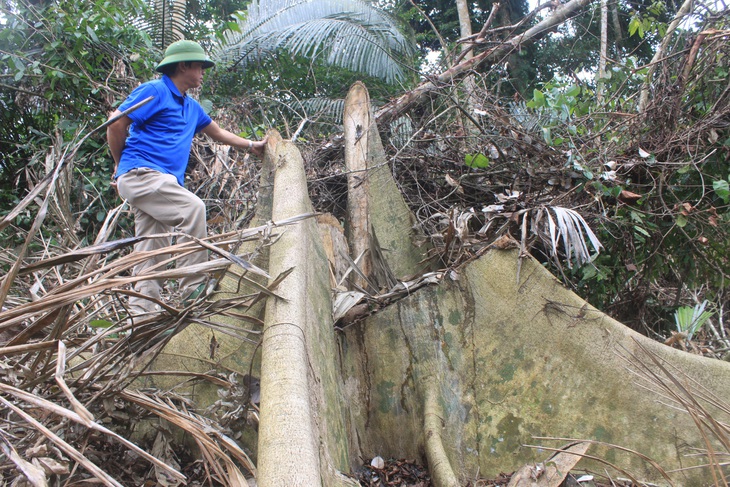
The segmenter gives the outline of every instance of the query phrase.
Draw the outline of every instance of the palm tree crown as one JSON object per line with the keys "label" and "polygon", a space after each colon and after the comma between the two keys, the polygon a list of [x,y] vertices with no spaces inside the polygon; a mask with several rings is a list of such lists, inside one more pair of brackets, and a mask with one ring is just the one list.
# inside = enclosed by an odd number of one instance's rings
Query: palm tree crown
{"label": "palm tree crown", "polygon": [[414,44],[401,32],[395,19],[384,12],[361,0],[253,0],[246,12],[235,13],[237,26],[224,32],[218,44],[214,47],[213,54],[218,60],[243,67],[252,61],[283,50],[293,55],[299,55],[380,78],[391,84],[405,78],[404,60],[414,52]]}

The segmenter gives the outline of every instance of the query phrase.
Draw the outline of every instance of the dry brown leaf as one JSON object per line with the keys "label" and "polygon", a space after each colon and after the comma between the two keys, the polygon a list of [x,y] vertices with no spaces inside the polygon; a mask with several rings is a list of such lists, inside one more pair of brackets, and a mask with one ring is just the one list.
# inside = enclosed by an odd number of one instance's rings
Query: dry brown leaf
{"label": "dry brown leaf", "polygon": [[46,476],[42,468],[34,464],[23,459],[13,447],[3,441],[0,443],[0,447],[7,458],[11,460],[16,467],[34,487],[47,487],[48,485]]}
{"label": "dry brown leaf", "polygon": [[41,468],[49,475],[53,474],[58,475],[68,474],[70,470],[67,462],[60,462],[52,458],[48,457],[37,457],[32,459],[33,464]]}
{"label": "dry brown leaf", "polygon": [[623,190],[619,193],[618,200],[628,204],[636,203],[642,196],[627,190]]}

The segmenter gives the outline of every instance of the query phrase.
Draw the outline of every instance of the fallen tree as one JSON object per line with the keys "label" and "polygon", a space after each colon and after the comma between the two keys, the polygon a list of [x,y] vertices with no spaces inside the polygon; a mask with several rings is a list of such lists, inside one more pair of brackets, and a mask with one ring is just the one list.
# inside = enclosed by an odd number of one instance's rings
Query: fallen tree
{"label": "fallen tree", "polygon": [[436,91],[445,85],[450,84],[487,61],[498,61],[525,43],[538,38],[564,22],[582,8],[589,4],[591,0],[570,0],[564,4],[560,4],[552,14],[524,32],[514,36],[492,48],[466,59],[436,76],[423,82],[413,89],[386,104],[376,112],[375,117],[378,123],[384,126],[424,101],[429,93]]}
{"label": "fallen tree", "polygon": [[[331,240],[332,230],[316,231],[315,219],[307,219],[284,231],[271,246],[268,270],[274,276],[291,271],[268,299],[263,321],[261,376],[261,410],[258,439],[257,485],[345,485],[350,482],[341,473],[355,468],[365,457],[426,457],[435,486],[460,485],[481,472],[493,472],[537,462],[544,456],[535,438],[571,438],[594,442],[592,455],[643,481],[663,481],[678,485],[695,485],[710,478],[707,470],[686,467],[705,464],[706,459],[692,459],[683,445],[705,446],[707,451],[723,446],[703,443],[712,434],[696,426],[697,414],[722,415],[723,406],[710,398],[728,396],[730,373],[728,364],[674,350],[637,334],[598,311],[564,287],[536,261],[514,249],[494,249],[449,274],[437,273],[434,284],[416,290],[398,282],[403,292],[394,304],[333,325],[330,291],[343,275],[328,277],[326,269],[344,268],[337,262],[347,247],[342,239]],[[401,222],[380,220],[372,208],[392,190],[385,184],[372,184],[379,169],[385,166],[376,141],[363,131],[347,130],[345,144],[357,145],[363,154],[357,173],[365,192],[355,203],[366,208],[371,231],[364,234],[369,242],[374,231],[384,241],[397,241],[411,234],[410,217]],[[273,195],[275,220],[310,212],[301,161],[294,146],[274,136],[267,152],[267,161],[277,161]],[[391,268],[387,261],[402,262],[413,250],[401,247],[386,249],[363,248],[374,260],[373,268]],[[227,346],[239,353],[238,363],[255,364],[254,350]],[[356,84],[349,102],[363,105],[364,86]],[[376,274],[359,271],[364,280],[383,290]],[[703,405],[683,410],[689,395]],[[589,460],[582,461],[583,468],[594,468]],[[325,228],[338,225],[327,218]]]}
{"label": "fallen tree", "polygon": [[[564,152],[547,146],[512,123],[501,126],[475,150],[497,153],[487,171],[465,170],[461,176],[446,163],[426,181],[443,192],[433,198],[440,205],[415,219],[404,199],[402,180],[392,180],[406,164],[386,158],[375,121],[385,122],[409,107],[408,96],[375,117],[364,86],[356,83],[348,98],[345,144],[346,173],[351,189],[347,213],[314,215],[307,183],[316,183],[295,146],[272,134],[258,187],[256,214],[248,229],[228,232],[194,244],[208,248],[216,257],[203,267],[129,278],[128,271],[141,256],[131,254],[116,258],[133,240],[98,245],[55,258],[23,262],[27,244],[9,264],[5,284],[22,279],[33,300],[10,295],[0,315],[3,399],[7,407],[4,475],[85,479],[94,475],[107,485],[118,485],[114,475],[127,475],[133,485],[152,477],[170,485],[184,477],[243,486],[253,477],[260,485],[350,485],[349,474],[373,457],[416,459],[428,465],[436,485],[454,485],[524,466],[522,478],[546,483],[557,467],[541,460],[565,443],[591,446],[578,468],[611,470],[624,478],[676,485],[719,484],[726,480],[720,454],[727,452],[727,364],[674,350],[634,333],[567,290],[543,268],[559,256],[549,254],[551,235],[535,236],[537,215],[557,216],[553,203],[566,197],[543,189],[559,184],[602,205],[607,201],[587,185],[577,186],[574,167],[565,167]],[[126,286],[140,278],[177,278],[191,271],[209,272],[219,282],[213,294],[187,308],[165,299],[162,317],[128,326],[123,321]],[[721,229],[722,208],[698,206],[713,201],[702,186],[702,198],[662,204],[660,215],[687,235],[688,246],[707,245],[713,228]],[[667,137],[666,167],[675,166],[674,151],[697,150],[696,141],[722,141],[728,94],[724,89],[711,115],[680,133],[661,133],[661,122],[649,129]],[[655,142],[636,129],[636,145],[612,162],[627,175],[669,180],[661,162],[642,149]],[[451,157],[463,167],[464,153],[453,151],[451,131],[425,134],[423,124],[409,142],[422,147],[419,170]],[[113,454],[133,446],[112,447],[125,434],[153,453],[157,460],[141,454],[120,468]],[[682,78],[688,75],[700,46],[717,46],[728,32],[709,30],[696,39]],[[677,216],[708,215],[701,239],[693,239]],[[606,183],[604,190],[623,205],[633,205],[641,196]],[[418,233],[436,220],[442,226],[430,234],[430,249]],[[474,65],[461,64],[441,81],[457,79]],[[468,224],[479,216],[486,219],[478,239]],[[659,109],[677,113],[682,92]],[[49,188],[49,178],[21,204],[26,205]],[[448,195],[470,193],[446,211]],[[165,250],[173,255],[196,250],[189,245]],[[421,93],[434,93],[440,83],[422,84]],[[536,253],[541,263],[526,254],[536,241]],[[88,425],[95,420],[111,424],[109,429]],[[56,447],[35,448],[45,437]],[[694,345],[678,334],[674,343]],[[417,104],[425,97],[415,92],[410,100]],[[712,329],[720,342],[725,332]]]}

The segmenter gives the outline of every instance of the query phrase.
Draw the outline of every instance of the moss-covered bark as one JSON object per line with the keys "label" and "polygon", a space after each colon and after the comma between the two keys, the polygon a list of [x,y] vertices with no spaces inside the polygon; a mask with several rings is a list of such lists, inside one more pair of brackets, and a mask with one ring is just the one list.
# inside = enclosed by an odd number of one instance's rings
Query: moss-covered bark
{"label": "moss-covered bark", "polygon": [[[693,447],[704,448],[701,435],[687,413],[664,404],[634,372],[627,356],[651,354],[719,398],[730,397],[730,365],[677,351],[637,334],[593,308],[563,286],[537,262],[514,251],[493,250],[460,269],[439,284],[422,289],[335,334],[330,291],[334,284],[331,271],[343,236],[334,218],[320,218],[320,228],[312,217],[287,228],[272,247],[267,266],[273,276],[293,268],[266,305],[263,347],[261,421],[259,438],[259,485],[340,485],[352,483],[340,474],[373,456],[420,459],[429,464],[440,485],[462,484],[478,475],[489,476],[546,458],[546,452],[525,446],[540,443],[534,437],[567,437],[617,444],[647,455],[669,470],[699,463],[703,460],[686,456]],[[397,189],[387,173],[377,175],[375,169],[388,167],[382,162],[370,161],[366,219],[388,251],[386,261],[399,277],[421,266],[420,250],[412,244],[410,215],[398,203]],[[253,344],[221,339],[221,360],[210,360],[205,329],[190,327],[167,348],[155,367],[206,370],[211,367],[243,371],[256,362]],[[292,144],[272,135],[265,160],[276,172],[271,201],[274,220],[311,212],[301,157]],[[597,447],[591,452],[648,481],[661,480],[657,471],[637,455]],[[675,485],[705,485],[708,471],[694,469],[672,474]],[[375,126],[368,128],[368,154],[382,154]],[[207,404],[215,391],[209,386],[209,397],[194,390],[197,404]]]}
{"label": "moss-covered bark", "polygon": [[[533,437],[559,437],[595,440],[620,445],[648,455],[668,470],[701,462],[686,456],[690,446],[704,448],[699,432],[687,413],[667,406],[630,369],[626,360],[628,353],[644,354],[639,344],[721,398],[730,395],[730,368],[728,364],[677,351],[640,335],[592,308],[567,289],[534,260],[525,258],[517,281],[517,252],[494,250],[461,270],[459,280],[422,290],[345,331],[342,347],[343,366],[349,382],[350,402],[363,405],[351,419],[359,425],[359,449],[364,455],[419,457],[423,449],[419,443],[421,407],[419,388],[422,381],[437,379],[444,422],[443,441],[452,466],[464,481],[479,472],[487,475],[518,468],[525,463],[545,459],[546,453],[526,446],[540,443]],[[659,473],[636,455],[598,448],[592,453],[626,468],[643,480],[661,480]],[[707,471],[690,470],[674,476],[678,485],[703,485]],[[397,429],[399,436],[388,433]]]}

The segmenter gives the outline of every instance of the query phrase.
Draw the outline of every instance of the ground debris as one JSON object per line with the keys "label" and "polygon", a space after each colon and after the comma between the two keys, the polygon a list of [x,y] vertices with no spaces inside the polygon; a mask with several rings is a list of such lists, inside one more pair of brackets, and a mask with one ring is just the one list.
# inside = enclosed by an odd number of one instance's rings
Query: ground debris
{"label": "ground debris", "polygon": [[[630,481],[605,478],[600,478],[596,476],[578,472],[569,473],[559,485],[559,487],[638,487]],[[479,479],[473,482],[468,482],[465,487],[507,487],[513,479],[516,472],[508,473],[500,473],[497,477],[490,479]]]}
{"label": "ground debris", "polygon": [[508,474],[504,473],[500,473],[497,477],[493,479],[480,479],[473,482],[468,482],[465,487],[504,487],[508,485],[511,480],[513,473]]}
{"label": "ground debris", "polygon": [[[383,468],[375,468],[370,460],[354,473],[355,478],[362,487],[429,487],[433,485],[427,468],[414,462],[403,459],[391,459],[384,462]],[[559,487],[636,487],[631,481],[605,478],[601,476],[582,473],[576,471],[566,476]],[[507,487],[513,478],[515,472],[508,473],[500,472],[495,478],[480,478],[466,483],[464,487]]]}
{"label": "ground debris", "polygon": [[395,459],[386,460],[382,469],[371,466],[370,461],[355,472],[355,477],[361,486],[370,487],[431,487],[432,485],[430,476],[426,468],[412,461],[401,459],[396,460]]}

